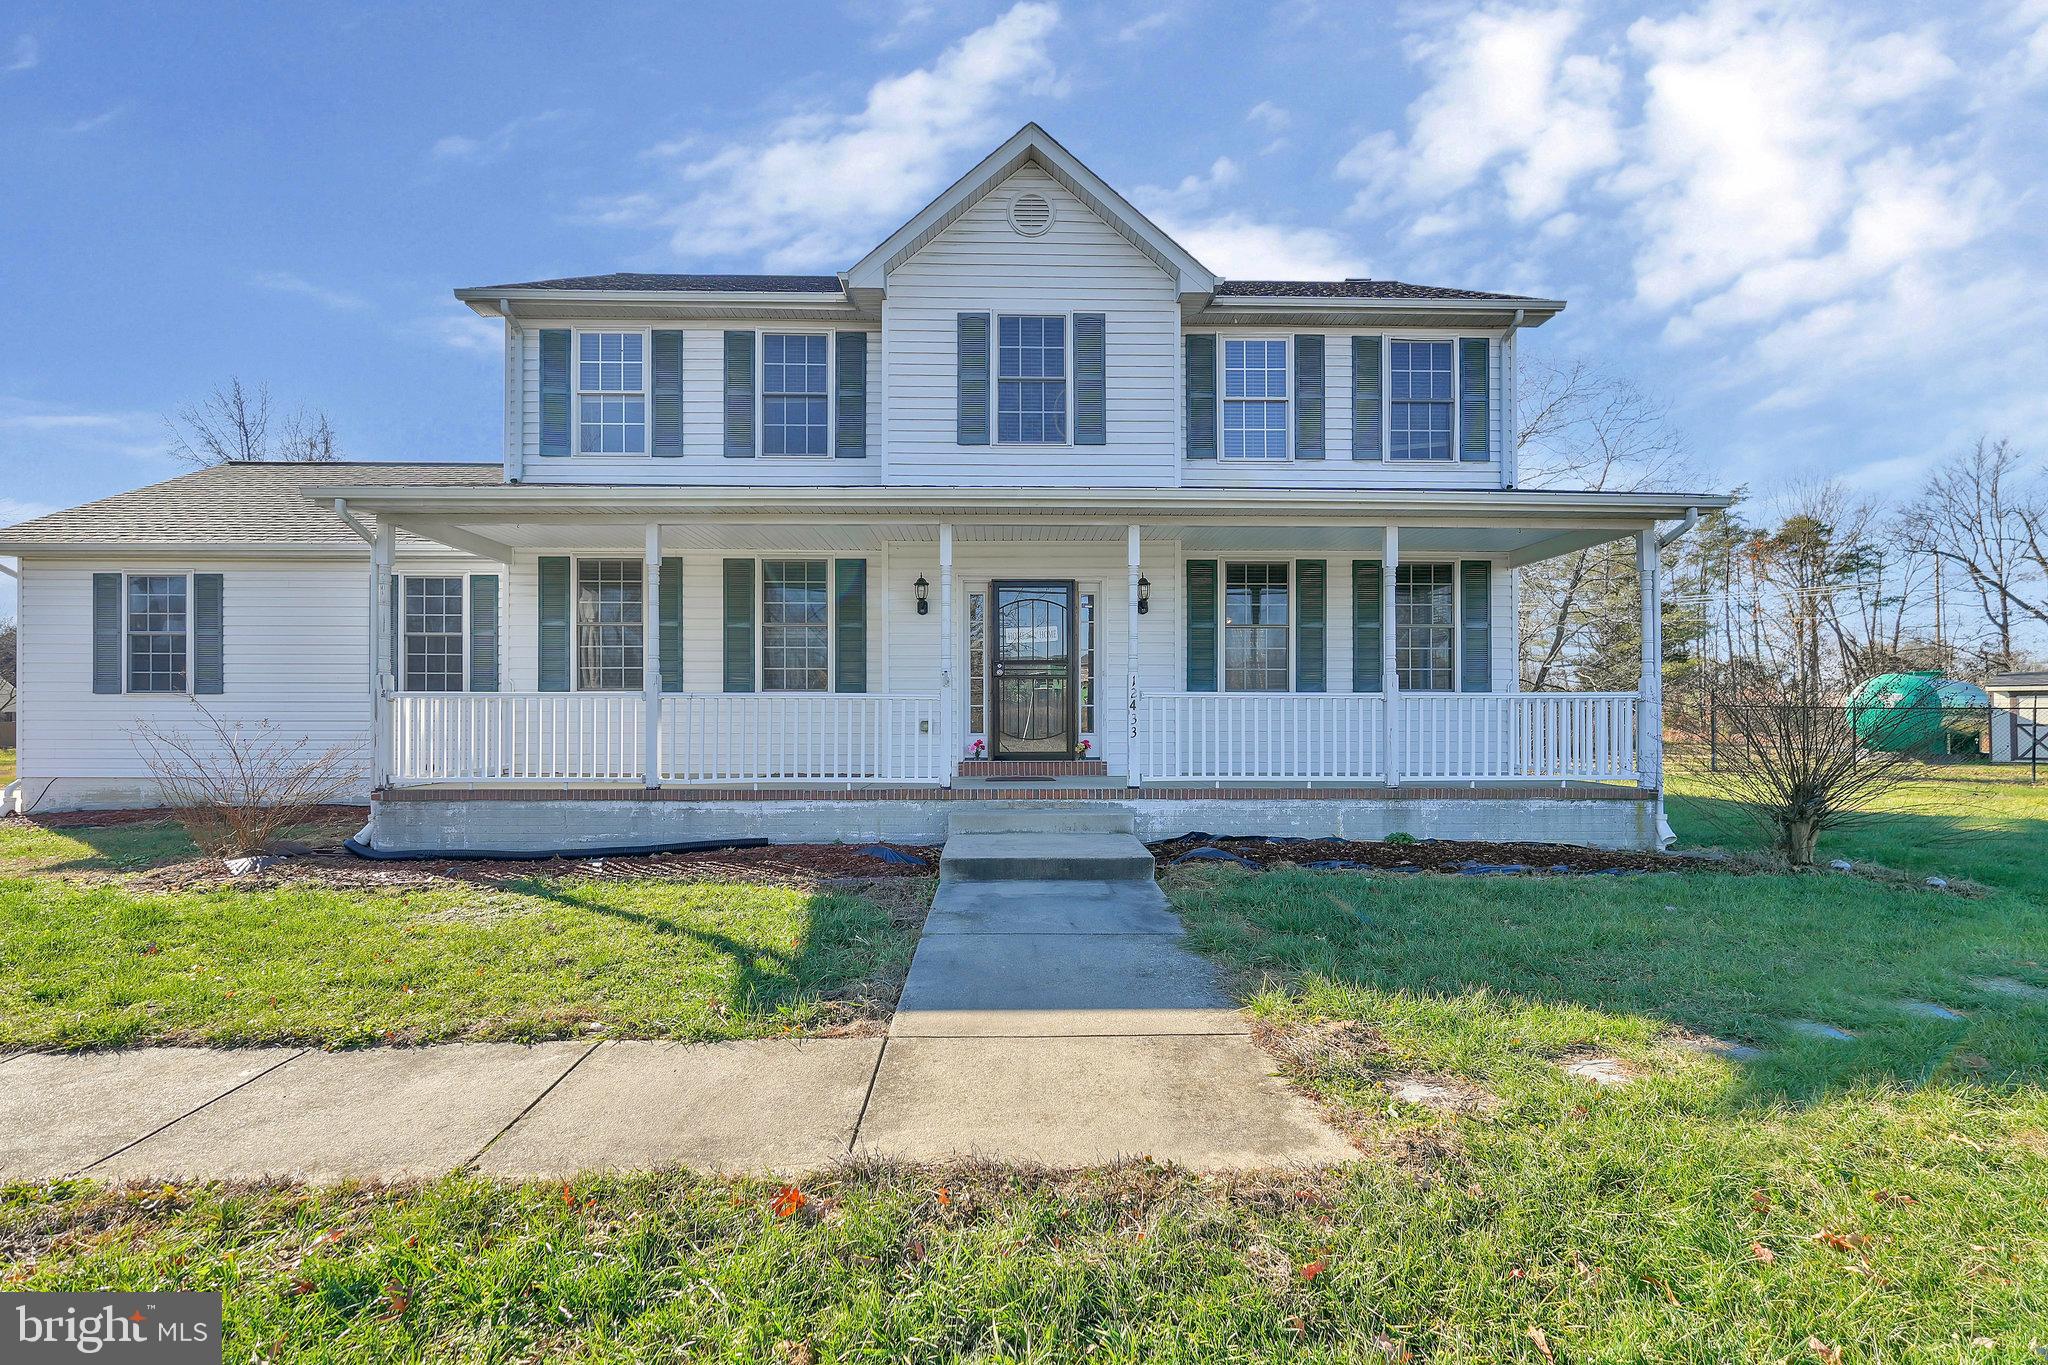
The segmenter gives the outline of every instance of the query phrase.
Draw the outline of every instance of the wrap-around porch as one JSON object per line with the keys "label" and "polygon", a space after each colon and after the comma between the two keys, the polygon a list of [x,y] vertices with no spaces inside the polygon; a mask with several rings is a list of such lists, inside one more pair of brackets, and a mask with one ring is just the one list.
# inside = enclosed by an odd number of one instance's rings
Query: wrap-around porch
{"label": "wrap-around porch", "polygon": [[[1657,555],[1659,509],[1617,505],[1552,511],[1411,507],[1398,517],[1217,515],[1105,517],[1085,509],[822,512],[799,520],[725,508],[451,508],[391,506],[363,496],[372,511],[373,762],[378,790],[675,790],[894,795],[908,789],[969,795],[992,783],[1110,793],[1412,793],[1461,786],[1476,795],[1622,784],[1653,798],[1661,784]],[[1514,568],[1538,559],[1632,535],[1642,582],[1643,682],[1635,692],[1531,694],[1515,690]],[[418,687],[410,566],[455,551],[495,563],[492,678],[469,675],[459,691]],[[473,641],[481,597],[466,605]]]}

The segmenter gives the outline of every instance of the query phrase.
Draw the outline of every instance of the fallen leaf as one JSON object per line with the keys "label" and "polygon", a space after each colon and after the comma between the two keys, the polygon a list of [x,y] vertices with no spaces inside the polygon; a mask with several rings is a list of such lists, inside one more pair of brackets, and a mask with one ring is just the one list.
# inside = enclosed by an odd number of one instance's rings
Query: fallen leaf
{"label": "fallen leaf", "polygon": [[772,1205],[775,1218],[787,1218],[801,1209],[809,1202],[808,1197],[794,1186],[784,1186],[778,1193]]}
{"label": "fallen leaf", "polygon": [[409,1304],[409,1297],[402,1287],[394,1282],[387,1286],[385,1293],[387,1309],[380,1317],[384,1320],[395,1319],[403,1314]]}
{"label": "fallen leaf", "polygon": [[1810,1352],[1825,1365],[1841,1365],[1842,1353],[1840,1346],[1832,1346],[1821,1342],[1817,1337],[1809,1336],[1806,1344]]}
{"label": "fallen leaf", "polygon": [[1545,1361],[1554,1362],[1555,1356],[1547,1338],[1547,1334],[1538,1326],[1532,1325],[1527,1328],[1527,1334]]}
{"label": "fallen leaf", "polygon": [[316,1286],[308,1279],[299,1279],[294,1281],[291,1287],[294,1296],[304,1296],[314,1292]]}
{"label": "fallen leaf", "polygon": [[1759,1262],[1767,1264],[1773,1263],[1777,1258],[1775,1253],[1760,1243],[1753,1242],[1750,1249],[1753,1257]]}
{"label": "fallen leaf", "polygon": [[1855,1250],[1868,1245],[1871,1239],[1867,1234],[1859,1233],[1844,1234],[1830,1230],[1814,1235],[1813,1239],[1832,1249],[1843,1251]]}
{"label": "fallen leaf", "polygon": [[937,1202],[941,1205],[950,1205],[951,1201],[950,1193],[948,1187],[942,1186],[937,1188],[936,1197]]}
{"label": "fallen leaf", "polygon": [[1315,1279],[1325,1268],[1326,1264],[1324,1260],[1319,1259],[1300,1266],[1297,1272],[1300,1278],[1306,1281]]}

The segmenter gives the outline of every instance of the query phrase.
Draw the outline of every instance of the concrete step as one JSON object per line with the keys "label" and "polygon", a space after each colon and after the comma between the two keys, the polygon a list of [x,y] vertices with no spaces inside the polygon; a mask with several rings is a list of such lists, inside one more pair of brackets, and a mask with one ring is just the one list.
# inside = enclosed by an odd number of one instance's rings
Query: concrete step
{"label": "concrete step", "polygon": [[1071,833],[1133,834],[1135,828],[1133,812],[1126,806],[1109,802],[1081,801],[992,801],[967,804],[949,814],[950,834]]}
{"label": "concrete step", "polygon": [[1184,929],[1156,882],[1136,880],[1094,883],[1067,881],[955,881],[948,882],[935,900],[925,922],[923,934],[1042,934],[1183,936]]}
{"label": "concrete step", "polygon": [[1132,834],[1050,832],[960,833],[949,837],[940,861],[941,881],[1095,881],[1114,882],[1151,881],[1156,868],[1150,852]]}

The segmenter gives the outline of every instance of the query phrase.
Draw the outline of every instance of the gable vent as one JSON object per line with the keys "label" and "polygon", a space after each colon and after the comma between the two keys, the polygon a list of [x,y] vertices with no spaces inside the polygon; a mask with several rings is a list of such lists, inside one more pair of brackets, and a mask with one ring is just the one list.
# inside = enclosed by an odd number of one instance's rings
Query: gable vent
{"label": "gable vent", "polygon": [[1036,192],[1026,192],[1016,196],[1010,201],[1008,217],[1011,225],[1018,234],[1034,237],[1046,233],[1053,221],[1053,207],[1045,196]]}

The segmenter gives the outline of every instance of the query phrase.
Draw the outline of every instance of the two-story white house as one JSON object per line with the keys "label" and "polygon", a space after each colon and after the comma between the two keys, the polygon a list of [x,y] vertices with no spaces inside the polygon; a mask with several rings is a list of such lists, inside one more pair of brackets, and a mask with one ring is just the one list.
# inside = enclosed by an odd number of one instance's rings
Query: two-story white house
{"label": "two-story white house", "polygon": [[[0,531],[0,554],[18,557],[23,617],[18,810],[150,802],[131,730],[209,711],[362,748],[373,845],[401,849],[588,848],[760,835],[781,839],[938,838],[957,802],[1020,798],[1127,802],[1145,833],[1412,834],[1653,846],[1661,830],[1656,545],[1724,497],[1528,491],[1515,486],[1515,348],[1561,301],[1370,280],[1221,280],[1034,124],[1027,126],[840,275],[610,275],[466,288],[455,297],[505,327],[505,443],[501,464],[225,465]],[[1637,693],[1529,694],[1517,690],[1515,580],[1519,565],[1627,536],[1644,570],[1645,673]]]}

